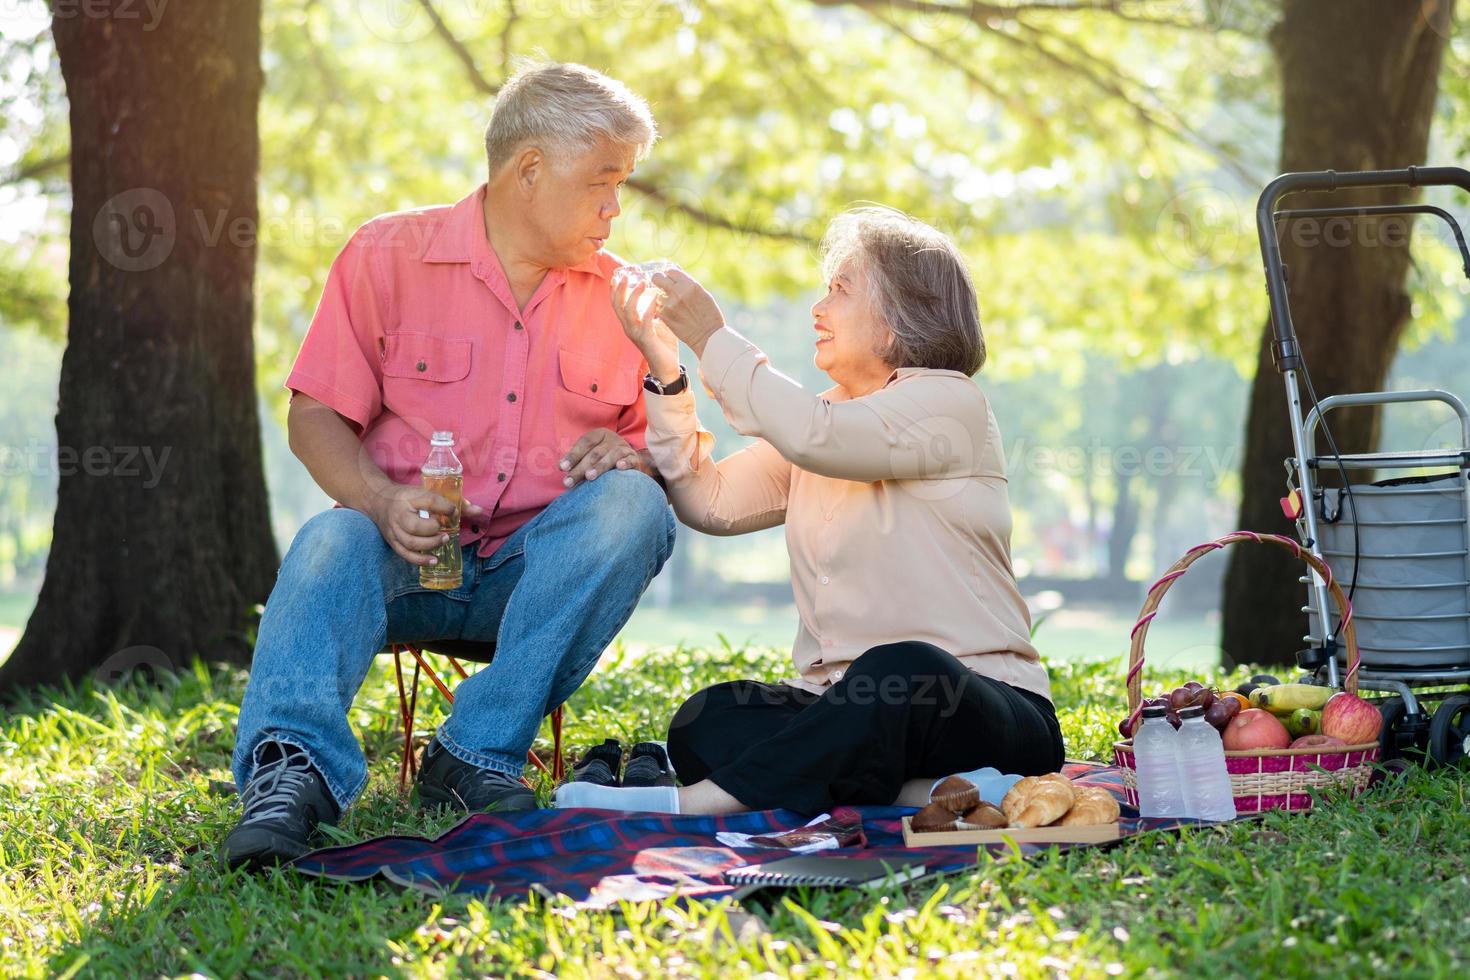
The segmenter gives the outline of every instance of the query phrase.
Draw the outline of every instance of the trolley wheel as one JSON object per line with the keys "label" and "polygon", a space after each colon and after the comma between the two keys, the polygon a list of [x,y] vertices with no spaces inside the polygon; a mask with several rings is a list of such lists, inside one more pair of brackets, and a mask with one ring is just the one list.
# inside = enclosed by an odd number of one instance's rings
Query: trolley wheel
{"label": "trolley wheel", "polygon": [[1429,750],[1431,758],[1438,764],[1444,766],[1462,765],[1470,754],[1470,694],[1455,694],[1445,698],[1434,713],[1430,727]]}
{"label": "trolley wheel", "polygon": [[1428,719],[1422,711],[1415,715],[1409,715],[1402,697],[1395,695],[1380,701],[1378,706],[1383,722],[1380,734],[1380,761],[1385,762],[1394,759],[1409,757],[1412,761],[1422,761],[1423,743],[1428,727]]}

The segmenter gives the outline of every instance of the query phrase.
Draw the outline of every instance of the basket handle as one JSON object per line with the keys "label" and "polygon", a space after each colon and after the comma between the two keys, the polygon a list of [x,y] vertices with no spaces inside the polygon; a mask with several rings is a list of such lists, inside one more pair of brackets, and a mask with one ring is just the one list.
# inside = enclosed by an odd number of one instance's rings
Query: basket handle
{"label": "basket handle", "polygon": [[1156,615],[1163,597],[1174,581],[1183,575],[1190,565],[1209,552],[1243,541],[1276,545],[1305,562],[1321,576],[1340,612],[1339,632],[1347,648],[1349,663],[1343,686],[1346,692],[1356,694],[1360,658],[1350,602],[1333,577],[1331,569],[1323,560],[1304,548],[1294,539],[1280,535],[1247,531],[1234,531],[1191,549],[1178,560],[1149,588],[1138,620],[1132,629],[1127,680],[1128,705],[1130,726],[1136,726],[1141,715],[1141,676],[1144,664],[1144,643],[1149,624]]}

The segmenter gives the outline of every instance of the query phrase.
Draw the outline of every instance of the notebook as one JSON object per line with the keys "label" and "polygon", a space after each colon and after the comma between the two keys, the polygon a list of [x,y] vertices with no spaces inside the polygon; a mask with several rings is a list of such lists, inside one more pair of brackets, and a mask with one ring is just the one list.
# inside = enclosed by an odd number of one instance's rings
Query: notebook
{"label": "notebook", "polygon": [[905,882],[922,876],[926,870],[925,866],[916,862],[892,861],[831,856],[801,855],[731,870],[724,873],[725,880],[731,884],[761,887],[788,887],[807,886],[830,887],[876,887],[891,882]]}

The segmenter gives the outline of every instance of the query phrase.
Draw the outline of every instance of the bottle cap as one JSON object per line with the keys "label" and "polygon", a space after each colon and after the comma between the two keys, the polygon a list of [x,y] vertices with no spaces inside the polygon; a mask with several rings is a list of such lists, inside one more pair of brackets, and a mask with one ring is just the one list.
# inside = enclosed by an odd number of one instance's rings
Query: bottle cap
{"label": "bottle cap", "polygon": [[1205,707],[1197,706],[1189,706],[1181,709],[1177,712],[1181,719],[1188,719],[1198,717],[1202,717],[1205,712]]}
{"label": "bottle cap", "polygon": [[1147,706],[1142,709],[1142,717],[1147,718],[1160,718],[1168,716],[1169,707],[1162,705],[1154,705],[1152,706]]}
{"label": "bottle cap", "polygon": [[433,431],[431,438],[432,444],[439,445],[452,445],[454,440],[452,431]]}

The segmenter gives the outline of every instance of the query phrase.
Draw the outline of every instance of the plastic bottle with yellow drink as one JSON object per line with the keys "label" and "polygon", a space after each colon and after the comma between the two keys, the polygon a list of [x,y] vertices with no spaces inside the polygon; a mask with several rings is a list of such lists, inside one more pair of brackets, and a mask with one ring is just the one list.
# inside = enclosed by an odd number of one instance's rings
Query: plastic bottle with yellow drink
{"label": "plastic bottle with yellow drink", "polygon": [[420,566],[420,582],[424,587],[436,589],[450,589],[460,587],[463,579],[460,525],[462,505],[463,467],[453,450],[453,432],[436,430],[432,433],[430,454],[420,469],[424,488],[450,501],[454,509],[450,515],[433,515],[427,510],[419,510],[420,517],[437,516],[442,532],[448,534],[448,540],[432,552],[435,564]]}

